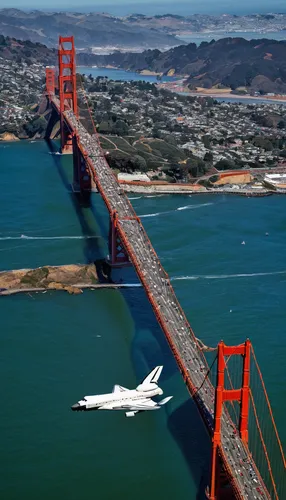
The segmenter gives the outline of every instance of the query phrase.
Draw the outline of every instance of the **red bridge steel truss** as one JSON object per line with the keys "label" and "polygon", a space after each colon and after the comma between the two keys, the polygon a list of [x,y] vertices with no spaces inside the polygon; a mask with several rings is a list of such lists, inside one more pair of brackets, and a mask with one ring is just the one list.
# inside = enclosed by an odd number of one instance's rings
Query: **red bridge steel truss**
{"label": "red bridge steel truss", "polygon": [[[89,134],[85,131],[78,118],[75,65],[75,54],[73,37],[64,38],[60,37],[59,60],[59,99],[54,95],[55,81],[53,70],[47,67],[47,96],[50,104],[60,117],[62,150],[73,148],[76,181],[82,191],[90,189],[90,183],[86,183],[84,179],[88,177],[94,182],[106,205],[110,216],[110,234],[109,238],[110,258],[111,265],[124,265],[132,263],[145,290],[158,322],[164,333],[190,393],[194,400],[212,439],[212,450],[210,488],[208,496],[211,500],[222,498],[228,493],[228,498],[249,499],[257,497],[249,495],[245,496],[241,480],[235,476],[233,466],[223,444],[222,426],[234,427],[227,412],[223,407],[224,401],[231,401],[235,400],[240,402],[240,418],[238,439],[245,455],[255,471],[261,491],[260,499],[270,499],[270,496],[248,449],[248,419],[249,397],[250,352],[251,344],[248,340],[240,346],[228,347],[222,342],[218,344],[217,381],[216,389],[212,386],[207,373],[205,378],[209,392],[213,394],[214,410],[212,423],[209,417],[209,411],[203,399],[199,393],[198,385],[191,375],[189,367],[182,355],[178,342],[170,332],[170,325],[166,320],[140,260],[126,229],[126,223],[130,222],[136,230],[139,229],[148,250],[155,260],[160,263],[159,259],[140,221],[127,197],[120,188],[119,194],[123,197],[125,205],[128,209],[128,214],[120,217],[103,183],[100,168],[106,169],[106,174],[116,189],[120,187],[116,178],[107,163],[101,150],[97,136],[89,136],[96,144],[100,155],[95,160],[86,148],[86,138]],[[224,387],[225,356],[240,355],[243,359],[242,387],[238,389],[228,390]],[[189,330],[190,338],[206,367],[207,363],[191,327],[176,297],[167,273],[160,267],[164,275],[164,279],[182,320]],[[222,471],[227,478],[231,488],[226,489],[221,487]],[[76,170],[80,166],[85,175],[77,175]],[[72,44],[70,49],[63,48],[66,42]],[[99,157],[101,164],[99,168]]]}

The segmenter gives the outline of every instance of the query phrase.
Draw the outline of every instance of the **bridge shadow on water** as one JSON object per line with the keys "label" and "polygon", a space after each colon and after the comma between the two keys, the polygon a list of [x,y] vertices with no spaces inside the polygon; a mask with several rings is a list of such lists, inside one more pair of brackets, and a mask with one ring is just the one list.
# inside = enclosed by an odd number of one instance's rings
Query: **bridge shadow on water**
{"label": "bridge shadow on water", "polygon": [[105,260],[104,246],[100,245],[99,243],[102,239],[91,225],[86,216],[86,209],[91,207],[90,202],[87,201],[80,198],[78,194],[73,192],[70,180],[62,164],[62,156],[54,154],[54,153],[58,152],[58,148],[52,140],[45,139],[51,154],[53,153],[52,157],[58,173],[63,185],[68,193],[69,193],[73,208],[80,224],[82,234],[84,238],[83,241],[83,251],[86,263],[94,263],[96,267],[98,278],[100,282],[105,282],[109,280],[110,270]]}
{"label": "bridge shadow on water", "polygon": [[[169,385],[174,395],[174,403],[177,407],[171,410],[172,404],[165,406],[167,428],[180,449],[197,489],[196,500],[205,499],[204,491],[207,484],[210,458],[210,440],[196,407],[189,395],[180,376],[177,365],[169,347],[166,339],[159,325],[143,288],[139,287],[133,287],[120,290],[133,319],[134,327],[134,334],[131,344],[131,356],[137,379],[142,379],[155,365],[163,365],[164,369],[162,373],[161,380]],[[83,250],[87,263],[95,263],[100,282],[110,281],[111,277],[110,267],[106,264],[103,248],[99,243],[98,234],[91,226],[86,216],[85,210],[88,206],[92,213],[103,237],[107,240],[108,234],[107,226],[102,216],[105,212],[99,204],[95,207],[91,204],[86,204],[72,191],[71,184],[62,162],[62,156],[53,155],[53,159],[60,178],[65,188],[70,195],[72,204],[80,224],[84,242]],[[123,270],[118,272],[121,280],[126,282],[126,277],[131,275],[129,270]],[[52,141],[47,141],[51,154],[59,150]],[[136,272],[132,271],[132,283]]]}
{"label": "bridge shadow on water", "polygon": [[[163,365],[164,367],[161,377],[163,384],[168,386],[168,394],[173,394],[174,398],[171,403],[164,408],[167,419],[167,428],[180,449],[197,489],[196,500],[205,499],[205,489],[208,484],[211,450],[211,442],[196,406],[186,389],[179,373],[177,365],[162,331],[157,321],[143,288],[128,288],[121,291],[134,321],[134,328],[135,332],[131,347],[131,356],[137,378],[142,379],[155,365]],[[172,404],[177,406],[172,410]]]}
{"label": "bridge shadow on water", "polygon": [[197,492],[196,499],[201,500],[206,499],[205,490],[209,483],[210,460],[211,454],[211,442],[200,416],[193,400],[190,397],[168,416],[168,428],[180,448],[185,460],[197,486]]}

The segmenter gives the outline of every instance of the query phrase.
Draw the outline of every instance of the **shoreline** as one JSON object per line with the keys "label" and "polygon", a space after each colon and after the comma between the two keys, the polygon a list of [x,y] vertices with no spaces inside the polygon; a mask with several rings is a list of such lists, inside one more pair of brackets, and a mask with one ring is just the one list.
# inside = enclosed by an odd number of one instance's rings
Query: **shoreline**
{"label": "shoreline", "polygon": [[191,196],[196,195],[237,195],[247,197],[261,197],[275,195],[286,195],[286,190],[277,189],[276,191],[267,189],[230,189],[232,188],[224,189],[206,188],[198,189],[194,189],[192,185],[166,184],[156,185],[140,185],[139,183],[133,184],[125,182],[124,184],[120,183],[121,187],[126,193],[161,195],[187,195]]}
{"label": "shoreline", "polygon": [[190,91],[189,93],[187,90],[186,94],[196,97],[209,97],[222,99],[224,98],[228,99],[232,99],[237,101],[241,100],[239,99],[245,100],[243,99],[250,100],[248,99],[261,101],[262,100],[267,102],[282,103],[286,104],[286,96],[285,99],[279,98],[263,96],[240,95],[236,95],[228,93],[202,92],[194,92]]}
{"label": "shoreline", "polygon": [[[82,294],[84,289],[88,289],[92,290],[99,289],[111,289],[128,288],[142,286],[139,284],[116,283],[88,284],[80,284],[82,283],[77,284],[68,286],[72,289],[79,290]],[[52,288],[42,287],[33,287],[29,288],[21,288],[9,289],[0,291],[0,296],[8,296],[20,293],[43,293],[48,292],[62,291],[66,292],[67,290],[63,288],[56,289]]]}
{"label": "shoreline", "polygon": [[[265,100],[267,102],[282,103],[286,104],[286,97],[281,99],[281,96],[276,98],[272,96],[251,96],[250,94],[244,95],[235,95],[228,92],[212,92],[211,89],[205,89],[205,91],[190,91],[186,89],[182,92],[178,92],[174,89],[168,87],[168,82],[160,83],[155,83],[159,88],[166,89],[176,93],[188,95],[195,97],[209,97],[223,99],[224,97],[227,99],[232,99],[238,101],[241,99],[261,100]],[[105,66],[97,66],[95,69],[111,69],[118,71],[133,72],[139,75],[144,76],[152,76],[169,77],[161,72],[156,72],[151,70],[145,69],[140,71],[127,69],[121,67],[117,67],[109,65]],[[184,75],[175,73],[170,77],[174,79],[174,82],[183,79],[188,78],[189,75]],[[77,65],[81,68],[85,68],[94,69],[94,67],[93,66],[89,66]]]}

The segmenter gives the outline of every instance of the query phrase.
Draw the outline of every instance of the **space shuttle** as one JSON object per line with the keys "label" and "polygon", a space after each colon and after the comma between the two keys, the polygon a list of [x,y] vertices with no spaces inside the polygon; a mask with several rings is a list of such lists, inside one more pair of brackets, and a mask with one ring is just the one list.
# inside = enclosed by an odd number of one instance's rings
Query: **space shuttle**
{"label": "space shuttle", "polygon": [[71,407],[73,411],[111,410],[118,410],[125,411],[126,417],[133,417],[140,412],[154,410],[158,410],[169,401],[173,396],[167,397],[158,402],[153,401],[153,397],[162,395],[163,391],[157,384],[163,368],[163,366],[158,366],[154,368],[134,390],[130,390],[120,385],[114,385],[112,393],[99,395],[86,396]]}

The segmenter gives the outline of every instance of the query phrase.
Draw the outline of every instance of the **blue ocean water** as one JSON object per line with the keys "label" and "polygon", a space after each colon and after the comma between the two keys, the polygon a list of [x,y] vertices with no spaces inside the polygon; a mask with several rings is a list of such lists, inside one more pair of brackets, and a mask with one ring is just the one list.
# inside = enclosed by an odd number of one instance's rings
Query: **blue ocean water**
{"label": "blue ocean water", "polygon": [[[6,500],[62,498],[81,499],[94,495],[103,500],[132,497],[155,500],[159,494],[168,500],[195,498],[205,480],[209,456],[209,440],[185,388],[163,335],[141,288],[123,290],[86,291],[78,297],[59,292],[2,297],[0,301],[1,315],[1,412],[2,435],[0,496]],[[208,345],[215,345],[222,338],[229,344],[237,344],[251,337],[264,377],[281,437],[285,444],[285,363],[286,347],[285,332],[286,266],[285,262],[286,222],[284,197],[249,198],[220,196],[151,196],[129,195],[173,283],[176,292],[196,334]],[[69,191],[72,167],[71,158],[50,155],[45,142],[0,144],[1,168],[0,255],[0,270],[89,261],[107,254],[108,215],[99,195],[92,195],[92,209],[83,209],[74,202]],[[163,410],[142,414],[128,420],[119,412],[73,414],[69,407],[84,395],[110,391],[115,382],[133,388],[152,366],[163,363],[164,367],[161,384],[165,394],[175,396]],[[116,272],[124,281],[137,282],[134,271]]]}
{"label": "blue ocean water", "polygon": [[243,38],[247,40],[258,39],[270,39],[277,40],[281,41],[286,39],[286,32],[284,29],[283,31],[262,33],[252,32],[242,32],[244,31],[236,32],[225,32],[217,33],[219,32],[210,33],[212,32],[200,33],[195,33],[191,35],[184,35],[178,38],[189,43],[196,43],[196,45],[200,45],[203,42],[209,42],[212,40],[218,40],[224,38]]}
{"label": "blue ocean water", "polygon": [[[108,78],[111,80],[132,81],[146,81],[152,83],[158,83],[157,77],[150,75],[142,75],[138,73],[117,69],[105,68],[83,67],[77,67],[77,71],[82,74],[91,75],[95,78],[99,76]],[[286,105],[285,101],[277,101],[269,99],[247,98],[240,98],[238,95],[233,97],[216,97],[215,99],[220,102],[234,103],[255,104],[259,104],[263,103],[267,104],[271,103]],[[173,77],[163,76],[160,82],[164,82],[173,81],[179,78]],[[185,95],[193,95],[186,92],[178,92],[178,94]]]}
{"label": "blue ocean water", "polygon": [[[142,75],[139,73],[117,69],[112,68],[90,67],[78,66],[77,71],[81,74],[91,75],[95,78],[100,76],[102,77],[106,77],[112,80],[131,81],[144,81],[152,83],[158,83],[157,77],[153,75]],[[164,82],[173,81],[178,78],[173,77],[163,76],[160,81]]]}

